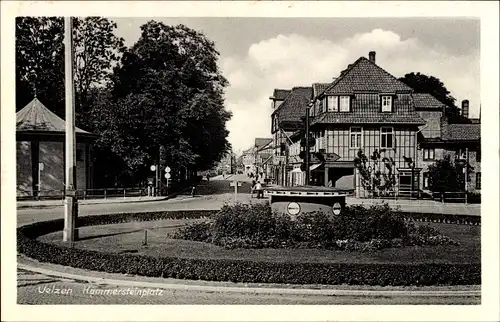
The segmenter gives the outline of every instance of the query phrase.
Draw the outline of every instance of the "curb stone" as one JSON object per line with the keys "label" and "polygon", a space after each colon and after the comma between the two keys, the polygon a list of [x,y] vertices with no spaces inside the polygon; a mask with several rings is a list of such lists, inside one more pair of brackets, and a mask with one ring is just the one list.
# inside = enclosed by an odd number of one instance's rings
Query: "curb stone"
{"label": "curb stone", "polygon": [[[390,296],[433,297],[481,297],[481,290],[474,286],[467,287],[465,286],[455,287],[456,290],[445,289],[431,290],[428,288],[424,290],[418,289],[404,290],[400,288],[387,289],[383,290],[365,289],[341,289],[339,285],[338,288],[328,288],[322,289],[320,285],[311,285],[306,288],[289,288],[294,286],[287,284],[282,287],[264,287],[264,284],[253,285],[249,287],[249,283],[242,283],[237,286],[229,286],[224,283],[219,283],[223,285],[207,285],[193,284],[201,281],[192,281],[188,284],[183,280],[176,280],[177,283],[162,282],[156,281],[152,282],[127,279],[131,275],[123,275],[124,278],[113,278],[89,276],[58,271],[58,270],[43,268],[28,264],[18,263],[18,269],[20,269],[49,276],[90,283],[97,285],[110,285],[126,287],[156,288],[163,289],[189,291],[212,292],[244,293],[263,294],[313,295],[334,296],[362,296],[366,297],[381,296]],[[31,261],[25,258],[24,262]]]}

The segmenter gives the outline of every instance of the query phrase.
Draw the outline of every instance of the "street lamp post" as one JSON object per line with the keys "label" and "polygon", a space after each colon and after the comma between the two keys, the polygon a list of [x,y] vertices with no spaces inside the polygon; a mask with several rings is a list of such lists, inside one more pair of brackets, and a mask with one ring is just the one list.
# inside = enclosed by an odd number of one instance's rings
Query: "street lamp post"
{"label": "street lamp post", "polygon": [[72,31],[72,17],[65,17],[64,28],[65,26],[65,113],[66,117],[65,126],[65,191],[63,242],[69,242],[71,247],[73,242],[78,239],[78,231],[76,228],[76,222],[78,215],[78,205],[76,193],[76,166],[75,157],[76,153],[75,140],[75,115],[74,94],[73,71],[73,54]]}

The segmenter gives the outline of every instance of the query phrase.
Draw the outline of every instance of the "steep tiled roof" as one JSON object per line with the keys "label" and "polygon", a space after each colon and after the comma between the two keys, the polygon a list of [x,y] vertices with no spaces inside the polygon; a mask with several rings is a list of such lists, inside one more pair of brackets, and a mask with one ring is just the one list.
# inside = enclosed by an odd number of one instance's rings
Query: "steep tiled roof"
{"label": "steep tiled roof", "polygon": [[416,110],[420,110],[433,109],[441,108],[446,105],[445,104],[441,102],[433,96],[431,94],[425,93],[413,93],[412,95]]}
{"label": "steep tiled roof", "polygon": [[255,138],[255,147],[259,149],[263,147],[273,141],[273,139],[271,138]]}
{"label": "steep tiled roof", "polygon": [[340,77],[335,80],[325,91],[324,93],[328,95],[351,94],[358,92],[394,93],[399,92],[412,92],[412,89],[377,65],[364,57],[360,57],[356,62],[349,66],[346,70],[342,72]]}
{"label": "steep tiled roof", "polygon": [[324,113],[313,119],[311,125],[317,124],[334,123],[340,123],[347,124],[351,123],[366,124],[371,124],[375,123],[380,124],[405,124],[424,125],[425,121],[413,110],[411,98],[408,96],[403,96],[394,101],[394,112],[389,113],[381,112],[380,110],[379,101],[375,99],[369,94],[358,94],[356,98],[352,100],[351,112],[330,112]]}
{"label": "steep tiled roof", "polygon": [[312,85],[313,89],[313,95],[316,96],[317,96],[326,90],[331,84],[332,83],[315,83]]}
{"label": "steep tiled roof", "polygon": [[279,89],[275,89],[272,97],[277,100],[283,100],[290,94],[291,90]]}
{"label": "steep tiled roof", "polygon": [[448,124],[443,126],[443,131],[442,135],[444,140],[451,141],[471,141],[480,140],[481,134],[481,125],[476,123],[474,124]]}
{"label": "steep tiled roof", "polygon": [[294,87],[291,92],[280,106],[276,111],[278,118],[278,122],[301,122],[301,117],[305,116],[305,110],[307,106],[310,102],[312,95],[312,87]]}
{"label": "steep tiled roof", "polygon": [[[65,132],[65,121],[52,112],[46,107],[36,98],[35,98],[23,108],[16,113],[16,131],[59,132]],[[88,132],[78,128],[74,128],[77,133],[92,134]]]}

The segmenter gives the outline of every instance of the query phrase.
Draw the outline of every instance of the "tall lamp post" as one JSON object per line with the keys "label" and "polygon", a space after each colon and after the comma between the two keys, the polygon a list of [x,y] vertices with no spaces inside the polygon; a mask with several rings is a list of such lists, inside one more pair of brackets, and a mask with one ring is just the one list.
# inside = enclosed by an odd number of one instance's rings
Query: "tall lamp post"
{"label": "tall lamp post", "polygon": [[75,115],[74,94],[73,71],[73,53],[72,30],[72,17],[65,17],[65,72],[65,113],[66,117],[65,126],[65,189],[64,218],[63,241],[71,244],[78,239],[78,231],[76,228],[76,222],[78,215],[78,205],[76,193],[76,163],[75,156],[76,152],[75,141]]}

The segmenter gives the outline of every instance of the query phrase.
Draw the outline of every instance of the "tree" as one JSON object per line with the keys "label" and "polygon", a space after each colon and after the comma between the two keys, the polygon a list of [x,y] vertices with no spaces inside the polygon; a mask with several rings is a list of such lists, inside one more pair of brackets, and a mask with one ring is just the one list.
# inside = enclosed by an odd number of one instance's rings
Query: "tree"
{"label": "tree", "polygon": [[90,96],[96,94],[96,89],[110,85],[113,68],[117,66],[120,57],[123,50],[123,38],[115,36],[114,31],[118,25],[104,17],[86,17],[82,19],[73,19],[74,59],[74,71],[75,91],[77,96],[76,100],[78,113],[77,118],[84,127],[88,128],[92,127],[92,120],[88,118],[91,107],[89,103]]}
{"label": "tree", "polygon": [[[16,105],[18,109],[22,108],[36,95],[59,116],[64,117],[64,22],[62,17],[17,17],[16,22]],[[74,69],[76,98],[77,126],[92,127],[87,114],[90,109],[87,102],[90,95],[95,94],[94,89],[102,87],[109,83],[113,67],[117,64],[124,40],[115,36],[114,31],[116,24],[103,17],[87,17],[82,19],[73,17],[73,30],[75,54],[74,59]]]}
{"label": "tree", "polygon": [[467,166],[469,175],[473,172],[473,168],[468,164],[465,163],[461,164],[457,162],[452,162],[450,155],[446,155],[443,159],[437,161],[428,167],[429,179],[429,189],[434,192],[438,192],[442,193],[447,192],[462,192],[465,188],[465,183],[464,166]]}
{"label": "tree", "polygon": [[60,116],[64,116],[64,49],[63,45],[64,27],[61,20],[54,17],[16,17],[16,24],[16,111],[22,108],[36,96],[55,113]]}
{"label": "tree", "polygon": [[452,96],[441,80],[433,76],[429,76],[422,74],[418,72],[416,73],[412,72],[407,74],[403,77],[398,79],[410,87],[414,89],[415,93],[426,93],[430,94],[443,103],[450,107],[456,107],[455,103],[456,99]]}
{"label": "tree", "polygon": [[121,64],[114,69],[111,90],[113,102],[96,110],[95,120],[101,119],[98,132],[106,138],[101,140],[101,144],[106,145],[124,160],[130,170],[136,173],[144,172],[150,164],[159,162],[183,171],[211,168],[230,148],[227,138],[226,123],[232,115],[224,109],[223,91],[227,83],[217,67],[218,54],[213,43],[202,34],[181,25],[174,27],[151,21],[141,27],[141,37],[131,48],[124,51],[121,60]]}

